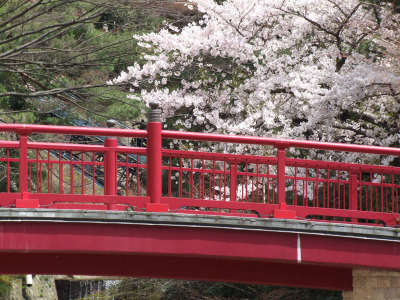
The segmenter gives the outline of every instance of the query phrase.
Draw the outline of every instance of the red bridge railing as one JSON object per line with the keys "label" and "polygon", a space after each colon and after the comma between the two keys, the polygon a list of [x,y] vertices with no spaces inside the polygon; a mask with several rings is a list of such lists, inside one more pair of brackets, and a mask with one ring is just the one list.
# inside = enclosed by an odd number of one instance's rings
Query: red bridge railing
{"label": "red bridge railing", "polygon": [[[101,209],[163,212],[167,211],[200,214],[307,219],[330,222],[342,222],[375,225],[397,226],[400,222],[399,192],[400,186],[400,167],[293,158],[287,157],[286,150],[292,148],[363,153],[398,156],[400,149],[394,148],[244,136],[237,136],[162,130],[158,107],[153,107],[146,130],[14,124],[0,124],[0,130],[3,139],[0,143],[0,206],[20,208]],[[261,156],[246,154],[233,154],[167,149],[163,144],[170,140],[185,140],[193,143],[202,142],[248,144],[267,146],[276,150],[274,156]],[[70,141],[63,143],[59,142],[64,136],[101,136],[106,138],[103,145],[82,144]],[[121,146],[117,139],[146,139],[146,147]]]}

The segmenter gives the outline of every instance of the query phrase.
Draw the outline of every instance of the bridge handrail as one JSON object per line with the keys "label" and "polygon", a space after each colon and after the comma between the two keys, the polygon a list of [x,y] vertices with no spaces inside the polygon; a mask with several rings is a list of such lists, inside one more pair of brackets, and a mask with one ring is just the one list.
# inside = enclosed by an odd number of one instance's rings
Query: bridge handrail
{"label": "bridge handrail", "polygon": [[[19,136],[19,141],[0,141],[0,149],[19,149],[19,158],[11,157],[10,150],[6,150],[7,156],[0,158],[0,162],[7,164],[8,177],[10,177],[10,164],[18,162],[20,200],[16,200],[16,207],[38,207],[39,199],[31,199],[35,193],[29,192],[31,165],[36,164],[56,164],[70,167],[78,165],[93,170],[93,177],[97,167],[104,168],[104,195],[113,197],[109,209],[116,208],[112,203],[118,203],[123,197],[118,194],[118,169],[125,169],[126,193],[131,202],[128,185],[130,172],[136,172],[137,200],[146,201],[145,209],[149,211],[167,211],[172,208],[191,207],[209,202],[209,207],[219,208],[221,213],[228,209],[247,210],[258,210],[262,205],[250,202],[265,196],[264,203],[269,205],[264,214],[279,218],[295,218],[300,215],[307,216],[307,211],[314,216],[319,210],[323,216],[348,216],[349,222],[357,222],[357,219],[382,216],[381,220],[389,224],[400,223],[400,167],[359,164],[291,158],[286,157],[286,150],[293,147],[298,148],[378,154],[400,156],[400,148],[308,141],[251,136],[244,136],[163,130],[158,108],[152,109],[146,130],[111,128],[19,124],[0,124],[0,132],[16,132]],[[162,149],[162,139],[175,139],[195,141],[267,145],[276,148],[276,156],[269,157],[253,155],[245,155]],[[39,134],[51,134],[105,136],[104,145],[95,145],[28,141],[28,135]],[[68,161],[68,157],[51,159],[29,157],[30,150],[43,151],[53,150],[70,152],[103,153],[105,162],[95,162],[80,160]],[[146,148],[119,146],[116,137],[147,138]],[[146,198],[139,192],[139,179],[146,172],[147,184]],[[177,197],[171,193],[172,171],[179,175]],[[195,199],[193,192],[194,184],[193,180],[198,180],[202,183],[200,200]],[[168,197],[163,196],[162,172],[168,175]],[[189,190],[184,196],[182,179],[185,173],[189,174]],[[128,155],[147,157],[147,162],[132,161]],[[81,195],[87,202],[96,201],[95,196]],[[216,176],[224,176],[217,187],[214,181]],[[215,167],[215,161],[223,161],[222,170]],[[317,195],[311,196],[307,186],[312,184],[313,193]],[[268,168],[267,173],[259,172],[258,167]],[[248,181],[252,181],[250,195],[248,195]],[[318,193],[325,193],[326,189],[328,194],[319,199]],[[293,168],[294,174],[287,174],[287,168]],[[222,204],[212,200],[222,200],[231,202]],[[211,189],[215,189],[220,194],[218,198]],[[204,161],[196,167],[194,161]],[[211,191],[206,196],[205,185]],[[372,203],[362,203],[363,197]],[[185,158],[190,165],[182,165]],[[36,195],[43,197],[43,193],[37,191]],[[373,204],[370,198],[379,198]],[[252,163],[254,170],[247,170]],[[213,163],[206,166],[204,160]],[[326,201],[321,207],[319,201]],[[297,189],[303,188],[302,195]],[[173,160],[179,165],[172,165]],[[270,172],[269,166],[275,168]],[[72,187],[70,193],[75,193]],[[325,172],[325,179],[321,174]],[[205,183],[205,176],[209,182]],[[345,213],[341,209],[349,211]],[[289,182],[291,187],[287,188]]]}
{"label": "bridge handrail", "polygon": [[[375,165],[335,162],[324,161],[304,159],[298,159],[286,158],[287,166],[300,166],[317,167],[321,168],[323,167],[357,170],[360,172],[375,171],[379,171],[396,174],[400,174],[400,168],[396,167]],[[240,162],[268,162],[273,164],[277,164],[277,157],[271,157],[252,155],[247,155],[245,156],[236,154],[216,153],[192,151],[186,151],[166,149],[162,149],[163,156],[172,155],[175,157],[212,159],[222,159]],[[104,152],[104,145],[73,144],[67,143],[43,142],[34,142],[28,141],[28,149],[45,149],[73,151]],[[118,146],[115,150],[118,152],[146,155],[146,148],[123,146]],[[19,142],[15,141],[0,141],[0,148],[13,148],[17,149],[19,146]],[[388,148],[392,150],[396,148]]]}
{"label": "bridge handrail", "polygon": [[[166,139],[176,139],[196,141],[235,143],[265,145],[269,145],[278,148],[297,148],[352,152],[376,154],[391,155],[400,155],[400,148],[385,147],[379,146],[338,143],[322,142],[281,138],[250,136],[228,135],[209,133],[189,132],[166,130],[161,130],[162,137]],[[15,132],[22,135],[29,135],[33,133],[46,133],[72,135],[82,135],[116,137],[124,137],[147,138],[147,130],[111,128],[87,127],[64,126],[56,125],[17,124],[0,124],[0,132]],[[6,147],[6,142],[1,141],[1,146]]]}
{"label": "bridge handrail", "polygon": [[131,129],[109,128],[91,127],[59,126],[61,125],[47,125],[25,124],[6,124],[2,123],[0,126],[0,132],[15,132],[21,135],[29,135],[33,133],[55,134],[72,135],[79,135],[86,136],[84,135],[96,136],[119,137],[130,137],[145,138],[147,135],[147,130]]}
{"label": "bridge handrail", "polygon": [[174,131],[164,130],[162,132],[162,137],[168,139],[178,139],[195,141],[199,141],[233,143],[268,145],[278,148],[298,148],[337,151],[341,151],[376,154],[395,155],[400,155],[400,148],[396,148],[377,146],[372,146],[353,144],[337,143],[310,141],[279,138],[274,138],[251,136],[228,135],[207,133]]}

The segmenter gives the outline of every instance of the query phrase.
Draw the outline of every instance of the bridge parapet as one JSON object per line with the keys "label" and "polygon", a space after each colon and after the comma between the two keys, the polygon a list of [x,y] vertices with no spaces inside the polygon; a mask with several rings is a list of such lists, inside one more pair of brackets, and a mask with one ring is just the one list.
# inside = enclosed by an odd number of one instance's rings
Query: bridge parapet
{"label": "bridge parapet", "polygon": [[[255,283],[341,290],[357,292],[359,285],[355,284],[354,268],[370,268],[393,271],[400,271],[398,230],[394,228],[368,226],[353,224],[335,224],[309,221],[221,216],[143,212],[43,209],[4,209],[0,210],[0,229],[2,240],[0,247],[0,259],[3,273],[70,274],[79,274],[109,276],[138,276],[164,278],[177,278]],[[384,286],[374,286],[378,288],[376,292],[381,292]]]}
{"label": "bridge parapet", "polygon": [[[376,226],[397,226],[400,222],[399,192],[400,186],[400,167],[337,162],[322,160],[301,159],[287,156],[286,149],[291,148],[368,153],[400,156],[400,149],[396,148],[306,141],[248,136],[239,136],[162,130],[158,106],[153,106],[147,130],[15,124],[0,124],[0,131],[18,133],[19,141],[0,141],[0,165],[3,171],[2,190],[0,194],[1,207],[77,209],[180,212],[194,214],[224,215],[248,217],[305,219],[339,223],[358,223]],[[268,156],[235,154],[173,149],[167,149],[162,143],[172,139],[195,142],[232,143],[268,146],[276,149],[276,156]],[[80,144],[74,141],[60,142],[38,142],[29,139],[38,134],[73,136],[104,136],[104,145]],[[118,142],[117,137],[148,140],[146,147],[121,146]]]}
{"label": "bridge parapet", "polygon": [[[323,222],[316,222],[305,220],[301,220],[270,218],[254,218],[189,214],[185,213],[173,214],[166,212],[147,212],[100,210],[82,210],[38,209],[22,208],[17,210],[8,208],[0,208],[0,222],[21,222],[64,223],[62,222],[73,223],[120,224],[130,225],[161,226],[192,228],[207,228],[225,230],[231,230],[247,232],[271,232],[293,234],[298,234],[308,236],[318,236],[335,237],[387,242],[400,242],[400,231],[395,228],[359,225],[355,224],[339,224]],[[400,268],[400,263],[393,267]]]}

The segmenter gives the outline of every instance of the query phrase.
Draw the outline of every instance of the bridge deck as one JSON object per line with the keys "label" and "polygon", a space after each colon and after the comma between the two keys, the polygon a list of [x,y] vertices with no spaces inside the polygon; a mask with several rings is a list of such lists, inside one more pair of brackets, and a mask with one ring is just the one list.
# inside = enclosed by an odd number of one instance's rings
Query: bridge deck
{"label": "bridge deck", "polygon": [[101,211],[87,211],[48,209],[0,209],[0,260],[2,273],[71,274],[113,276],[130,276],[214,280],[321,288],[337,290],[352,290],[352,268],[379,268],[400,270],[398,229],[350,224],[335,224],[295,220],[285,220],[161,213]]}
{"label": "bridge deck", "polygon": [[293,233],[305,235],[313,235],[370,240],[400,242],[400,230],[397,228],[368,226],[364,225],[321,222],[315,222],[307,220],[280,219],[268,218],[237,217],[174,213],[108,211],[84,210],[36,209],[14,209],[0,208],[0,222],[53,222],[113,224],[183,227],[239,230],[240,231],[251,231]]}

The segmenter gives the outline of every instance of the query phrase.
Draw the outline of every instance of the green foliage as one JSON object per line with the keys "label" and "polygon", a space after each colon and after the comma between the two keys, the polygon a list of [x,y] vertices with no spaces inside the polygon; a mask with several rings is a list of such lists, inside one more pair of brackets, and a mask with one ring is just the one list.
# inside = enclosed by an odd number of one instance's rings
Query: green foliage
{"label": "green foliage", "polygon": [[377,5],[391,5],[394,13],[400,13],[400,0],[365,0],[365,2],[373,3]]}
{"label": "green foliage", "polygon": [[[11,22],[0,22],[0,65],[5,66],[0,68],[0,111],[14,113],[5,115],[5,122],[42,122],[47,123],[58,122],[45,113],[55,106],[60,106],[68,110],[73,108],[76,113],[85,115],[91,112],[94,117],[104,119],[111,118],[123,120],[135,120],[140,116],[141,108],[135,100],[126,99],[126,90],[107,87],[83,88],[78,87],[102,85],[107,81],[115,77],[136,59],[140,50],[132,36],[132,32],[138,33],[156,30],[161,26],[162,18],[139,8],[133,9],[133,5],[141,5],[135,2],[128,4],[124,1],[115,1],[111,3],[107,1],[76,1],[58,0],[33,3],[30,1],[7,0],[0,8],[0,16],[3,21],[7,19]],[[41,104],[29,95],[39,91],[50,91],[58,89],[71,89],[64,92],[51,93],[49,97],[39,95],[40,100],[47,99]],[[47,108],[45,103],[51,103]]]}
{"label": "green foliage", "polygon": [[9,297],[10,292],[13,278],[13,276],[5,275],[0,275],[0,299],[8,299]]}
{"label": "green foliage", "polygon": [[375,62],[377,58],[382,58],[384,54],[385,48],[378,45],[372,41],[368,40],[363,40],[365,41],[361,41],[359,47],[356,49],[358,53],[365,55],[368,58],[372,58],[374,62]]}

